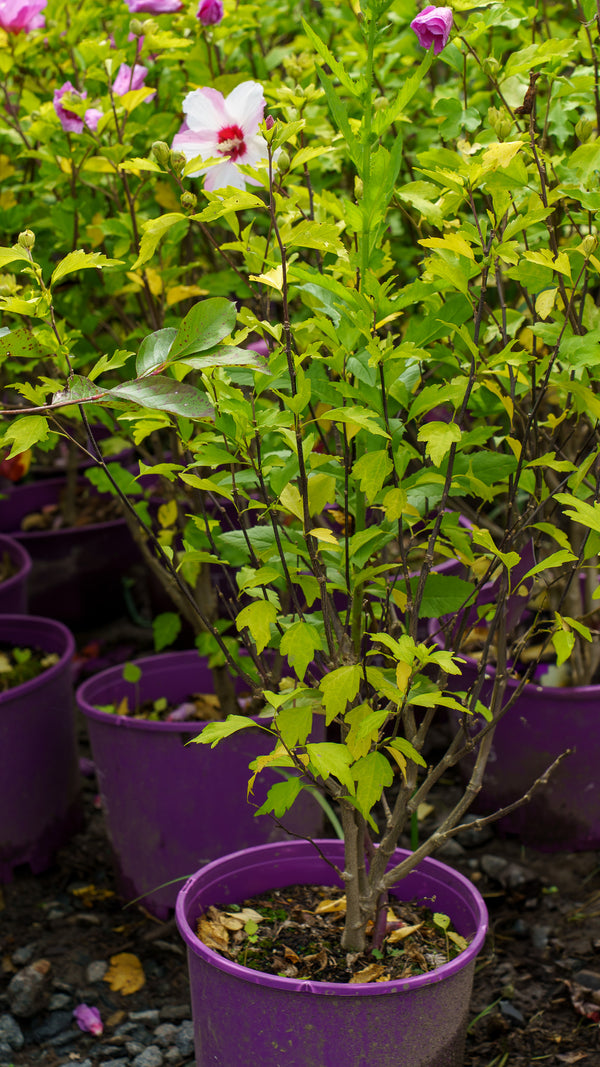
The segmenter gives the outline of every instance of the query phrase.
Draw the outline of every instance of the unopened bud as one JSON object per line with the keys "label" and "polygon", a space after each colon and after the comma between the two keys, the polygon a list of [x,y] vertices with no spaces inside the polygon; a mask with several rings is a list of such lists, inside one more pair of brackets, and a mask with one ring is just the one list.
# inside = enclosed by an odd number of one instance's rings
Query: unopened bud
{"label": "unopened bud", "polygon": [[581,248],[586,258],[590,257],[595,251],[598,245],[598,240],[596,236],[592,234],[587,234],[582,241]]}
{"label": "unopened bud", "polygon": [[152,19],[146,19],[141,24],[141,35],[145,36],[149,35],[154,34],[158,31],[158,25],[156,21]]}
{"label": "unopened bud", "polygon": [[375,110],[380,110],[384,107],[387,106],[388,102],[387,98],[383,96],[378,96],[373,102],[373,106]]}
{"label": "unopened bud", "polygon": [[29,250],[33,248],[35,243],[35,235],[32,230],[27,229],[19,234],[18,241],[18,245],[24,249]]}
{"label": "unopened bud", "polygon": [[356,200],[362,199],[364,191],[364,187],[362,179],[356,176],[354,180],[354,192]]}
{"label": "unopened bud", "polygon": [[186,157],[184,153],[180,151],[170,151],[169,160],[170,165],[173,171],[177,175],[181,175],[186,163]]}
{"label": "unopened bud", "polygon": [[276,162],[278,171],[281,173],[287,172],[289,168],[290,164],[290,158],[288,153],[283,147],[277,154]]}
{"label": "unopened bud", "polygon": [[275,124],[275,120],[273,116],[269,114],[265,119],[265,126],[267,131],[269,131],[273,128]]}
{"label": "unopened bud", "polygon": [[129,26],[130,31],[134,36],[138,37],[143,36],[142,23],[139,19],[133,18],[135,19],[131,19]]}
{"label": "unopened bud", "polygon": [[495,78],[500,70],[500,64],[499,60],[492,56],[484,58],[482,66],[485,73]]}
{"label": "unopened bud", "polygon": [[591,137],[594,127],[593,123],[587,119],[580,119],[575,126],[575,135],[581,143],[586,143]]}
{"label": "unopened bud", "polygon": [[191,211],[195,209],[197,205],[197,196],[190,191],[185,190],[181,195],[180,200],[182,210]]}
{"label": "unopened bud", "polygon": [[495,133],[499,141],[505,140],[510,134],[513,123],[508,113],[504,108],[500,109],[493,107],[489,107],[487,115],[489,124]]}
{"label": "unopened bud", "polygon": [[151,150],[155,160],[158,164],[166,168],[169,164],[171,153],[171,151],[167,143],[161,141],[157,141],[153,143]]}

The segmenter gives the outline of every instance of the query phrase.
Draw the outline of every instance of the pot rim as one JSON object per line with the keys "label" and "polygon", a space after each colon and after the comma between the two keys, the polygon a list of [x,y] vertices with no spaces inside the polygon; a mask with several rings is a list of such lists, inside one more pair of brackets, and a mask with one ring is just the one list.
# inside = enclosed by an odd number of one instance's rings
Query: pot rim
{"label": "pot rim", "polygon": [[[221,956],[198,939],[187,918],[187,910],[195,904],[198,883],[212,878],[222,867],[224,876],[239,869],[246,859],[253,859],[251,866],[267,866],[276,853],[285,850],[291,854],[309,850],[312,858],[314,846],[310,840],[293,841],[263,845],[233,853],[212,861],[189,878],[177,895],[175,915],[178,928],[189,952],[199,957],[207,964],[244,982],[284,992],[301,992],[327,996],[390,995],[411,991],[450,978],[473,962],[481,950],[487,933],[488,917],[483,897],[472,883],[455,869],[431,857],[424,858],[411,874],[425,873],[446,885],[452,883],[469,906],[475,919],[475,933],[466,950],[452,960],[423,975],[377,983],[334,983],[288,978],[250,969]],[[343,861],[343,842],[335,839],[314,839],[322,851],[340,855],[339,859]],[[393,855],[403,857],[411,854],[409,850],[398,848]]]}
{"label": "pot rim", "polygon": [[[59,529],[39,530],[4,530],[3,533],[25,545],[31,540],[33,542],[47,538],[53,539],[67,536],[77,532],[78,536],[100,531],[108,530],[114,527],[126,527],[125,516],[117,518],[79,526],[70,526]],[[59,489],[66,484],[66,476],[46,478],[38,482],[28,482],[13,487],[7,498],[7,504],[13,495],[25,495],[27,491],[33,496],[35,490],[57,488],[57,497]],[[78,483],[88,487],[99,496],[109,497],[110,493],[99,493],[88,479],[83,476],[77,479]]]}
{"label": "pot rim", "polygon": [[[27,634],[37,627],[62,638],[63,650],[58,661],[36,677],[0,693],[0,706],[9,702],[17,695],[21,697],[33,693],[62,672],[71,662],[75,653],[75,640],[73,634],[63,623],[48,617],[22,614],[0,614],[0,639],[17,644],[22,632],[24,644],[33,641]],[[43,645],[43,638],[33,638],[39,640]]]}
{"label": "pot rim", "polygon": [[[98,684],[101,689],[106,683],[121,681],[130,686],[122,677],[123,664],[107,668],[82,682],[76,689],[76,701],[83,714],[89,719],[127,729],[175,733],[176,734],[200,734],[208,723],[191,721],[175,722],[160,721],[134,718],[100,710],[94,703],[89,691],[94,689]],[[151,676],[154,670],[179,669],[182,661],[186,664],[196,658],[199,664],[206,664],[207,658],[194,649],[151,654],[131,661],[143,671],[145,669]],[[271,715],[262,717],[248,717],[249,721],[259,725],[262,719],[271,721]]]}
{"label": "pot rim", "polygon": [[25,547],[14,537],[5,533],[0,533],[0,551],[7,550],[11,556],[11,560],[18,569],[17,572],[6,579],[0,585],[0,592],[10,590],[16,585],[27,579],[32,567],[32,561],[30,556]]}

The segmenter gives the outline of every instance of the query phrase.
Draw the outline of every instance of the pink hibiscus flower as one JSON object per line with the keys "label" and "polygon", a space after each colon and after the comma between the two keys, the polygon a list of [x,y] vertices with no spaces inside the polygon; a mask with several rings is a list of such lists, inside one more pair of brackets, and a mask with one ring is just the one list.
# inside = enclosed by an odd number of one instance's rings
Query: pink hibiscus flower
{"label": "pink hibiscus flower", "polygon": [[47,0],[0,0],[0,27],[9,33],[16,34],[21,32],[28,33],[34,29],[43,28],[45,24],[45,18],[40,12],[47,6]]}
{"label": "pink hibiscus flower", "polygon": [[434,54],[438,55],[446,45],[448,41],[453,22],[453,14],[450,7],[436,7],[431,5],[424,8],[420,14],[410,23],[411,27],[417,35],[419,43],[422,47],[427,49],[434,43]]}

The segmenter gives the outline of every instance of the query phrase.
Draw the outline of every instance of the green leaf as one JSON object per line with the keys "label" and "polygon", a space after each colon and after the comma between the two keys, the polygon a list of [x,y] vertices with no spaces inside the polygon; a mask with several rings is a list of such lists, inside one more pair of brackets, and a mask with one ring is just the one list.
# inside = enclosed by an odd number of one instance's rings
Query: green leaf
{"label": "green leaf", "polygon": [[139,254],[131,269],[136,270],[151,259],[160,242],[172,227],[179,223],[185,223],[186,232],[190,222],[184,214],[171,212],[161,216],[157,219],[149,220],[143,224],[143,232],[140,244]]}
{"label": "green leaf", "polygon": [[373,412],[369,411],[368,409],[356,406],[345,408],[336,408],[330,409],[324,412],[322,417],[330,421],[339,422],[347,424],[353,424],[377,436],[388,438],[389,434],[375,422]]}
{"label": "green leaf", "polygon": [[50,284],[51,287],[64,277],[83,269],[98,268],[103,268],[109,266],[119,266],[124,265],[122,260],[116,259],[110,259],[103,254],[98,252],[88,253],[82,250],[77,250],[67,254],[60,262],[52,274]]}
{"label": "green leaf", "polygon": [[271,639],[271,625],[275,623],[278,615],[278,610],[274,604],[266,600],[256,600],[241,611],[236,618],[236,626],[239,633],[247,627],[255,643],[257,652],[261,653]]}
{"label": "green leaf", "polygon": [[302,783],[298,776],[294,776],[289,777],[286,781],[276,783],[269,789],[266,800],[263,804],[255,813],[256,816],[272,812],[276,818],[280,818],[290,809],[299,793],[302,791]]}
{"label": "green leaf", "polygon": [[138,377],[142,377],[166,366],[170,350],[177,335],[177,329],[172,327],[159,330],[145,337],[140,346],[136,360],[136,373]]}
{"label": "green leaf", "polygon": [[242,730],[252,728],[263,728],[256,720],[247,716],[231,715],[223,722],[211,722],[206,725],[199,734],[189,739],[190,743],[209,744],[214,747],[222,740]]}
{"label": "green leaf", "polygon": [[352,470],[352,476],[359,480],[360,489],[365,495],[369,504],[372,504],[383,485],[386,479],[393,469],[393,464],[386,449],[364,453],[356,462]]}
{"label": "green leaf", "polygon": [[10,453],[5,458],[9,459],[27,450],[42,441],[47,439],[49,431],[48,422],[46,418],[40,415],[29,415],[17,419],[5,429],[2,435],[2,443],[5,445],[12,442]]}
{"label": "green leaf", "polygon": [[0,269],[12,263],[21,262],[23,266],[32,267],[32,263],[24,249],[21,249],[18,245],[12,248],[0,247]]}
{"label": "green leaf", "polygon": [[179,357],[185,365],[197,370],[201,370],[224,366],[251,366],[266,373],[267,369],[265,358],[252,350],[240,348],[235,346],[220,344],[209,353],[202,355]]}
{"label": "green leaf", "polygon": [[138,665],[129,661],[123,666],[122,676],[124,680],[130,683],[135,684],[139,681],[142,675],[142,671]]}
{"label": "green leaf", "polygon": [[181,630],[182,623],[178,614],[171,612],[165,612],[155,617],[152,624],[153,630],[155,651],[160,651],[164,648],[172,644],[179,634]]}
{"label": "green leaf", "polygon": [[459,426],[455,423],[434,422],[425,423],[419,431],[418,440],[426,443],[426,454],[431,460],[435,467],[439,467],[450,451],[452,445],[458,443],[461,439],[461,432]]}
{"label": "green leaf", "polygon": [[374,804],[379,800],[384,789],[392,784],[393,778],[393,770],[387,758],[381,752],[372,752],[357,761],[352,767],[352,771],[356,784],[356,805],[367,819]]}
{"label": "green leaf", "polygon": [[235,304],[222,297],[215,297],[198,302],[185,317],[178,330],[170,352],[170,359],[173,360],[187,357],[212,348],[231,333],[235,327],[236,315]]}
{"label": "green leaf", "polygon": [[414,747],[409,741],[402,737],[395,737],[386,747],[399,751],[407,758],[421,766],[426,768],[427,764],[423,757]]}
{"label": "green leaf", "polygon": [[318,686],[323,694],[323,702],[326,712],[326,724],[330,724],[336,716],[344,713],[349,702],[355,699],[360,685],[361,675],[360,665],[356,664],[338,668],[325,675]]}
{"label": "green leaf", "polygon": [[322,650],[323,646],[319,632],[316,628],[303,620],[299,620],[286,629],[281,641],[280,648],[281,653],[287,657],[289,663],[294,669],[299,680],[303,681],[308,665],[314,657],[315,651]]}
{"label": "green leaf", "polygon": [[321,777],[325,780],[331,776],[337,778],[348,790],[350,794],[354,795],[354,779],[350,769],[351,756],[345,745],[328,742],[310,743],[306,746],[311,768],[316,775]]}
{"label": "green leaf", "polygon": [[140,406],[163,411],[193,419],[212,418],[214,414],[213,409],[205,394],[188,384],[160,375],[145,377],[106,391],[105,396],[132,401]]}

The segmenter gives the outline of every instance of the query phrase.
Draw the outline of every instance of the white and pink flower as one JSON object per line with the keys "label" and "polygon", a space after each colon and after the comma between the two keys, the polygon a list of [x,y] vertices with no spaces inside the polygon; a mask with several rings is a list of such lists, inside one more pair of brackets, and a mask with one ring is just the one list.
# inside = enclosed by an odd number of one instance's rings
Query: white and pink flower
{"label": "white and pink flower", "polygon": [[267,160],[267,145],[258,128],[263,116],[265,102],[261,85],[251,80],[239,85],[226,97],[213,88],[200,88],[188,93],[183,103],[185,121],[173,141],[173,149],[181,151],[188,161],[200,156],[200,161],[222,158],[222,162],[199,167],[191,176],[206,175],[204,186],[209,192],[229,186],[241,189],[255,182],[240,171],[239,164],[254,166]]}
{"label": "white and pink flower", "polygon": [[8,33],[17,34],[21,32],[28,33],[35,29],[43,28],[45,24],[45,17],[40,13],[47,5],[47,0],[0,0],[0,27]]}

